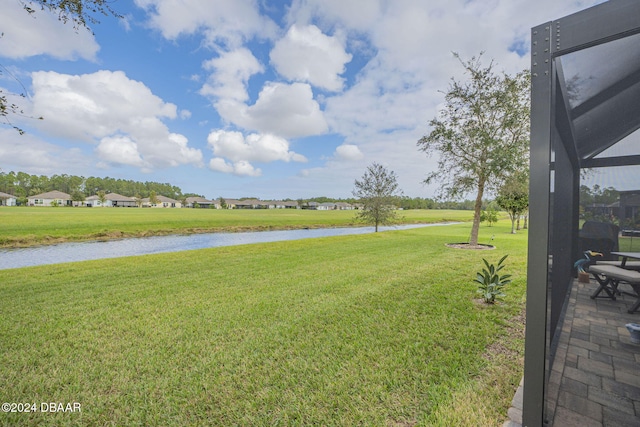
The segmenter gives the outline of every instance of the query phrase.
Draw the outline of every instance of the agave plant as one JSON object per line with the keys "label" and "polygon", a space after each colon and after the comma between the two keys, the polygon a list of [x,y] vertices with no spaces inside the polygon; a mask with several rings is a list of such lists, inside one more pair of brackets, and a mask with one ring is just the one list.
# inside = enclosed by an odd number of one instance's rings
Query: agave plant
{"label": "agave plant", "polygon": [[477,272],[477,276],[475,280],[479,285],[477,292],[481,294],[485,303],[490,304],[496,303],[495,302],[496,297],[504,297],[505,295],[502,291],[503,287],[511,282],[510,278],[511,274],[501,275],[499,273],[504,267],[503,263],[508,255],[504,255],[499,261],[497,265],[490,264],[486,259],[482,258],[486,268],[483,268],[481,272]]}

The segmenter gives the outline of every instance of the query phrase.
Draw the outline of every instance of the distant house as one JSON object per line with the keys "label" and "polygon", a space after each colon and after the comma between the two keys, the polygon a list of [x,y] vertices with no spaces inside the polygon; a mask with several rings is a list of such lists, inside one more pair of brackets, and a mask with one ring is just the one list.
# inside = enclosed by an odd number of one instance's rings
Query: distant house
{"label": "distant house", "polygon": [[348,203],[344,202],[336,202],[335,205],[335,209],[342,210],[353,210],[354,208],[354,206]]}
{"label": "distant house", "polygon": [[336,208],[336,204],[331,202],[326,202],[324,203],[320,203],[317,207],[316,209],[319,210],[335,210]]}
{"label": "distant house", "polygon": [[71,196],[66,193],[58,191],[52,191],[28,197],[27,202],[29,206],[71,206],[72,204]]}
{"label": "distant house", "polygon": [[15,196],[2,192],[0,192],[0,206],[16,206],[17,204],[17,199]]}
{"label": "distant house", "polygon": [[269,202],[265,202],[255,199],[248,199],[244,200],[239,200],[235,201],[235,209],[265,209],[269,207]]}
{"label": "distant house", "polygon": [[157,202],[158,203],[152,204],[149,198],[142,199],[142,207],[163,208],[181,208],[182,206],[181,202],[161,195],[156,196]]}
{"label": "distant house", "polygon": [[93,195],[88,197],[84,199],[85,206],[90,207],[104,207],[111,206],[111,202],[107,200],[106,199],[104,204],[103,205],[100,201],[99,196],[95,195]]}
{"label": "distant house", "polygon": [[239,200],[233,199],[222,199],[224,200],[226,209],[234,209],[236,208],[236,204],[240,202]]}
{"label": "distant house", "polygon": [[121,195],[116,193],[106,193],[105,196],[105,200],[104,204],[101,203],[99,196],[95,195],[90,196],[85,199],[85,206],[90,207],[137,207],[138,205],[135,198]]}
{"label": "distant house", "polygon": [[201,208],[207,208],[214,207],[219,210],[220,206],[219,201],[214,201],[203,198],[204,197],[186,197],[186,203],[185,207],[190,208],[198,207]]}
{"label": "distant house", "polygon": [[281,209],[299,209],[298,203],[295,201],[273,201],[275,202],[271,202],[270,208]]}

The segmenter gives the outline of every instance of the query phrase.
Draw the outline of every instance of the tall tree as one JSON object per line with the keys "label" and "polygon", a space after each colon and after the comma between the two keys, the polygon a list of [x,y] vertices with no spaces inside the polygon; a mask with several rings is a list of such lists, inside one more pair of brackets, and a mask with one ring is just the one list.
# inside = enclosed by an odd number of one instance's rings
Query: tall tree
{"label": "tall tree", "polygon": [[74,206],[82,206],[82,205],[86,198],[85,197],[84,193],[78,190],[76,190],[71,193],[71,198],[74,203]]}
{"label": "tall tree", "polygon": [[397,217],[395,202],[396,204],[403,193],[399,189],[395,172],[389,171],[381,165],[375,162],[368,167],[361,179],[355,181],[355,188],[352,194],[363,204],[363,208],[357,212],[356,217],[361,221],[375,225],[375,230],[377,233],[379,225],[391,224]]}
{"label": "tall tree", "polygon": [[438,117],[430,121],[432,131],[418,141],[418,147],[428,155],[439,155],[438,169],[427,176],[425,183],[441,182],[440,196],[459,198],[468,193],[475,192],[474,216],[470,240],[471,245],[477,245],[483,196],[486,191],[497,189],[509,173],[525,168],[528,160],[529,114],[529,74],[524,71],[513,76],[502,73],[496,73],[493,61],[485,68],[481,63],[481,55],[465,61],[455,54],[464,68],[468,81],[458,81],[454,79],[445,95],[445,105],[440,111]]}

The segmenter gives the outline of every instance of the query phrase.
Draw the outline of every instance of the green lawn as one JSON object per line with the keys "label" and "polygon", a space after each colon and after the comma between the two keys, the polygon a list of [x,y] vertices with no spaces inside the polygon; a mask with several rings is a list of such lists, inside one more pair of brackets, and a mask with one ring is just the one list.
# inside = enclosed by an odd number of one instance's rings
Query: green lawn
{"label": "green lawn", "polygon": [[[174,233],[189,233],[213,231],[238,231],[284,229],[293,228],[362,225],[356,222],[354,211],[268,210],[166,209],[98,208],[2,207],[0,211],[0,246],[9,247],[51,243],[70,240],[107,239],[111,238],[143,236]],[[469,211],[443,210],[408,210],[400,213],[406,223],[428,223],[444,221],[471,221],[473,213]]]}
{"label": "green lawn", "polygon": [[[502,425],[511,399],[522,374],[524,297],[525,293],[526,231],[512,236],[508,220],[495,226],[481,228],[481,241],[488,243],[492,235],[496,250],[479,252],[446,248],[444,243],[467,241],[471,225],[464,224],[371,234],[241,246],[7,270],[2,271],[0,310],[0,399],[6,402],[80,402],[82,413],[0,413],[0,425],[165,426],[214,425],[270,426],[281,425],[363,426]],[[503,303],[489,307],[477,302],[473,280],[484,256],[493,263],[508,252],[506,271],[515,275]]]}

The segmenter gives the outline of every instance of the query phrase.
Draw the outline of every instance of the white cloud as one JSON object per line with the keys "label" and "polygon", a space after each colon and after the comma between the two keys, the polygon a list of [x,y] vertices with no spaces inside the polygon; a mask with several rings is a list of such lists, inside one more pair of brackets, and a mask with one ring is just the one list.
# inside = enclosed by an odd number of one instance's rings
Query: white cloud
{"label": "white cloud", "polygon": [[[152,93],[150,89],[141,82],[128,79],[123,72],[99,71],[93,74],[77,75],[73,76],[54,72],[36,72],[32,74],[33,90],[33,100],[32,115],[45,117],[43,121],[38,122],[40,128],[53,135],[93,143],[101,142],[102,146],[96,151],[113,163],[140,164],[137,160],[132,162],[131,157],[121,158],[116,152],[129,153],[132,147],[125,140],[134,142],[145,165],[151,168],[192,164],[198,166],[202,164],[202,154],[199,150],[188,147],[186,137],[170,132],[161,119],[177,118],[177,109],[174,104],[166,103]],[[116,143],[120,148],[116,149]]]}
{"label": "white cloud", "polygon": [[253,55],[249,49],[245,48],[241,48],[233,51],[222,53],[219,57],[209,60],[202,65],[204,69],[213,72],[200,90],[200,94],[204,96],[210,96],[216,98],[241,102],[247,101],[248,97],[246,86],[251,76],[264,71],[263,67]]}
{"label": "white cloud", "polygon": [[[56,15],[41,9],[37,6],[33,8],[37,10],[31,15],[24,10],[20,1],[4,1],[0,15],[0,26],[3,34],[0,40],[0,55],[8,58],[21,59],[37,55],[48,55],[61,60],[75,60],[80,58],[92,61],[96,60],[96,55],[100,48],[91,32],[81,27],[76,31],[71,23],[63,24]],[[37,31],[34,31],[34,26],[37,26]]]}
{"label": "white cloud", "polygon": [[138,150],[137,144],[127,136],[117,136],[115,137],[106,137],[102,139],[96,149],[99,158],[109,163],[129,165],[137,167],[146,167],[146,166]]}
{"label": "white cloud", "polygon": [[305,83],[297,83],[289,84],[277,82],[267,82],[260,92],[254,105],[248,105],[249,96],[247,90],[249,79],[255,74],[263,72],[264,68],[247,48],[241,48],[233,51],[223,53],[218,57],[204,63],[203,67],[211,73],[207,81],[200,90],[200,94],[211,98],[214,106],[223,120],[247,130],[273,134],[286,138],[316,135],[326,132],[328,128],[326,121],[309,85]]}
{"label": "white cloud", "polygon": [[210,133],[208,137],[208,144],[213,151],[214,155],[220,158],[226,158],[236,163],[241,162],[256,162],[267,163],[277,161],[292,162],[306,162],[307,160],[304,156],[289,150],[289,143],[285,139],[269,134],[251,134],[245,137],[240,132],[232,131],[217,130]]}
{"label": "white cloud", "polygon": [[348,1],[340,0],[293,0],[289,9],[288,20],[291,23],[306,23],[318,21],[328,27],[334,26],[337,21],[345,28],[360,32],[367,32],[372,29],[372,25],[378,21],[383,13],[383,5],[388,2],[384,0],[352,0]]}
{"label": "white cloud", "polygon": [[235,162],[232,165],[221,158],[212,158],[209,164],[210,169],[216,171],[224,173],[230,173],[239,176],[251,176],[256,177],[261,175],[262,173],[261,169],[257,169],[252,166],[249,162],[242,160]]}
{"label": "white cloud", "polygon": [[288,84],[271,82],[266,84],[261,91],[255,104],[250,106],[231,100],[220,100],[215,105],[220,115],[226,120],[244,129],[273,134],[286,138],[303,137],[325,133],[329,128],[317,101],[313,99],[313,94],[310,86],[305,83],[298,83]]}
{"label": "white cloud", "polygon": [[277,33],[277,27],[272,20],[261,14],[257,2],[253,0],[218,0],[214,3],[208,0],[135,0],[136,5],[146,10],[150,17],[149,25],[160,31],[165,38],[173,40],[182,35],[201,33],[205,40],[205,44],[230,49],[241,46],[244,42],[255,37],[264,38],[271,38]]}
{"label": "white cloud", "polygon": [[342,144],[336,148],[335,153],[336,158],[349,161],[361,160],[364,158],[364,154],[360,150],[357,145],[349,144]]}
{"label": "white cloud", "polygon": [[289,143],[285,139],[269,134],[251,134],[245,137],[242,133],[235,131],[216,130],[209,134],[207,141],[215,156],[209,163],[210,170],[242,176],[261,176],[262,170],[254,167],[251,162],[267,163],[276,161],[293,162],[306,162],[307,160],[304,156],[289,150]]}
{"label": "white cloud", "polygon": [[[429,196],[431,191],[420,184],[425,175],[436,167],[435,161],[417,150],[416,141],[429,131],[428,121],[435,117],[451,78],[462,78],[462,68],[451,52],[459,52],[464,59],[485,50],[485,60],[495,59],[499,69],[512,73],[528,67],[529,32],[532,26],[603,1],[593,0],[550,1],[452,0],[290,0],[291,5],[260,0],[216,0],[214,8],[210,0],[135,0],[136,4],[147,11],[148,25],[179,45],[185,35],[190,47],[199,44],[192,57],[200,61],[203,48],[211,47],[216,57],[201,64],[202,71],[183,69],[182,80],[201,87],[200,94],[208,98],[218,114],[208,117],[212,128],[243,129],[236,141],[228,134],[216,147],[208,168],[230,174],[259,177],[262,172],[251,163],[278,161],[295,165],[304,158],[292,150],[287,139],[331,133],[330,137],[298,142],[313,145],[314,160],[324,160],[322,167],[282,174],[280,186],[304,198],[310,194],[344,196],[369,161],[384,161],[400,175],[401,186],[411,194]],[[186,137],[169,130],[170,119],[188,118],[190,110],[201,124],[206,122],[194,106],[181,105],[181,110],[152,93],[145,84],[128,79],[124,73],[104,71],[76,76],[52,73],[34,73],[32,109],[28,99],[18,101],[28,116],[45,116],[37,126],[51,135],[89,142],[103,165],[124,164],[144,169],[183,164],[202,165],[202,152],[190,147]],[[75,33],[71,25],[62,25],[55,17],[39,12],[35,21],[19,7],[19,1],[10,0],[2,8],[0,27],[5,34],[0,40],[0,55],[10,59],[45,54],[62,59],[95,59],[99,48],[90,32]],[[41,169],[71,158],[95,165],[95,159],[82,158],[81,153],[38,141],[19,152],[0,139],[0,155]],[[252,182],[256,191],[273,192],[274,181],[263,179]],[[283,11],[287,14],[279,29],[268,16],[277,16]],[[35,71],[46,63],[13,63]],[[330,92],[319,96],[314,90]]]}
{"label": "white cloud", "polygon": [[222,158],[212,158],[209,163],[209,168],[212,170],[224,173],[233,173],[234,171],[233,165],[228,163]]}
{"label": "white cloud", "polygon": [[318,87],[331,91],[341,91],[345,80],[339,77],[345,70],[345,64],[352,60],[352,55],[346,53],[343,42],[336,37],[331,37],[322,33],[319,28],[313,25],[307,26],[298,26],[294,24],[290,28],[285,37],[278,41],[270,54],[271,61],[277,71],[287,79],[306,82]]}

